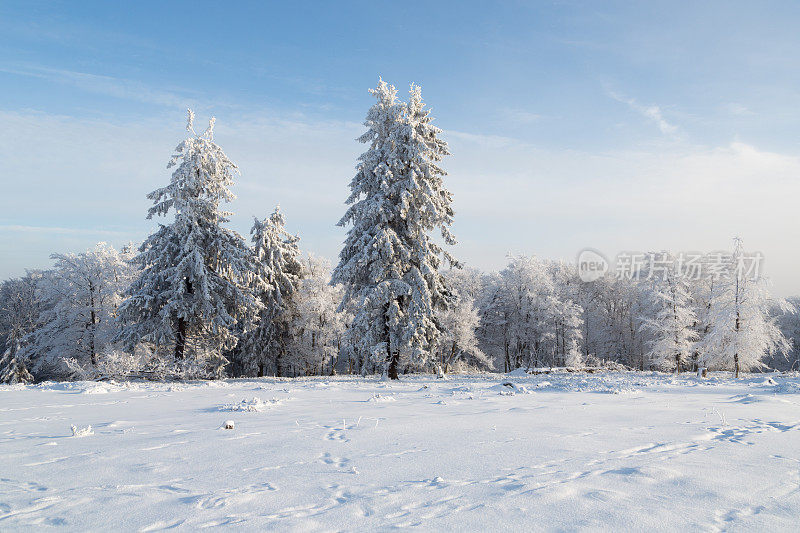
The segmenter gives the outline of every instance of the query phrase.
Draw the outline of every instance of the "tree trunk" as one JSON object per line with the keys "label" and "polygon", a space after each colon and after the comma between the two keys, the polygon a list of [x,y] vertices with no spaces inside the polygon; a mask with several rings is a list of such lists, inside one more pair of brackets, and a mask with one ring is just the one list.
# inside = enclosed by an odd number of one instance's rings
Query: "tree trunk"
{"label": "tree trunk", "polygon": [[[185,356],[186,339],[188,331],[188,324],[184,318],[180,317],[177,324],[176,333],[175,360],[183,360]],[[191,282],[189,279],[185,279],[185,286],[186,294],[193,295],[193,287]]]}
{"label": "tree trunk", "polygon": [[185,346],[186,340],[187,326],[186,322],[183,318],[179,318],[178,321],[176,331],[176,337],[175,352],[174,356],[176,360],[183,360],[185,357]]}
{"label": "tree trunk", "polygon": [[91,364],[96,367],[97,363],[96,342],[96,330],[97,318],[95,304],[95,288],[93,283],[90,279],[88,282],[89,297],[90,313],[90,322],[88,326],[89,330],[89,347]]}
{"label": "tree trunk", "polygon": [[[735,378],[738,379],[739,377],[740,364],[739,363],[739,356],[738,352],[734,354],[735,372]],[[738,335],[740,328],[740,315],[737,309],[735,325],[735,330]],[[738,280],[737,282],[737,299],[738,297]]]}
{"label": "tree trunk", "polygon": [[398,372],[399,360],[399,352],[394,352],[390,354],[389,358],[388,377],[393,380],[398,380],[399,378]]}

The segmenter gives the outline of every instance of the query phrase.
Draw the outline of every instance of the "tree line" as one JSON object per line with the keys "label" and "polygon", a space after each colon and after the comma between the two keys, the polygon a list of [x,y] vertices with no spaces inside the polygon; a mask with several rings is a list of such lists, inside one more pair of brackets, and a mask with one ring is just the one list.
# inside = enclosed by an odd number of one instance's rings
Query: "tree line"
{"label": "tree line", "polygon": [[[223,209],[234,197],[231,190],[238,168],[214,141],[214,118],[200,134],[194,130],[194,114],[189,110],[186,139],[178,145],[167,166],[174,169],[169,184],[150,193],[147,218],[162,217],[166,221],[138,247],[129,244],[118,251],[104,242],[83,253],[54,254],[52,269],[32,271],[0,284],[0,381],[10,383],[38,380],[144,377],[152,379],[239,376],[289,376],[380,372],[393,379],[406,372],[483,370],[507,372],[519,368],[621,364],[638,370],[688,370],[700,367],[744,371],[770,365],[792,367],[792,339],[800,338],[800,327],[791,303],[770,296],[765,279],[734,275],[689,279],[676,269],[666,269],[658,276],[633,279],[607,274],[589,282],[582,281],[574,264],[523,256],[511,257],[502,272],[486,273],[462,266],[446,249],[457,242],[450,230],[455,212],[440,163],[450,152],[422,99],[421,88],[412,84],[407,102],[399,99],[395,88],[380,79],[359,141],[369,146],[357,162],[345,213],[338,224],[349,229],[337,265],[300,251],[299,237],[287,231],[285,218],[278,207],[266,218],[254,220],[249,241],[227,226],[231,214]],[[726,260],[734,267],[745,253],[738,239]]]}

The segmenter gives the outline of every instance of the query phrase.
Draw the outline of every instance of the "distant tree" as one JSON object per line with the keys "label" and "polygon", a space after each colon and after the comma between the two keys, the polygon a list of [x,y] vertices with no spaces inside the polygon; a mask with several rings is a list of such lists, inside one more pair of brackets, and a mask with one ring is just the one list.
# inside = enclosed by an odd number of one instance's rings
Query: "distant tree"
{"label": "distant tree", "polygon": [[230,214],[220,209],[220,204],[235,199],[229,188],[238,169],[213,140],[214,118],[203,134],[196,134],[193,128],[194,115],[190,110],[187,128],[190,136],[178,146],[167,167],[177,166],[169,185],[147,195],[155,204],[148,210],[148,218],[167,215],[172,208],[176,212],[172,224],[162,226],[144,242],[135,260],[142,272],[131,286],[120,309],[124,327],[122,337],[130,349],[140,342],[173,346],[174,359],[186,368],[187,348],[191,351],[193,362],[200,364],[203,371],[214,376],[220,375],[227,362],[222,354],[236,345],[235,328],[240,321],[252,320],[261,307],[249,288],[251,265],[250,251],[242,237],[236,232],[225,227]]}
{"label": "distant tree", "polygon": [[2,352],[0,359],[0,382],[13,383],[32,381],[33,377],[28,369],[31,361],[25,354],[24,346],[26,341],[37,325],[42,306],[40,301],[37,287],[42,275],[40,271],[29,271],[25,276],[4,281],[0,285],[0,348]]}
{"label": "distant tree", "polygon": [[304,276],[294,297],[294,311],[291,326],[291,348],[287,362],[305,374],[334,374],[337,363],[347,348],[344,334],[350,319],[349,313],[345,310],[339,311],[339,304],[342,300],[343,290],[341,286],[330,284],[330,263],[326,260],[309,254],[304,263]]}
{"label": "distant tree", "polygon": [[377,100],[368,113],[365,123],[368,129],[358,140],[371,146],[359,159],[356,175],[350,185],[349,208],[339,222],[340,226],[351,225],[337,266],[333,273],[333,282],[345,286],[344,304],[355,299],[357,312],[352,323],[360,352],[368,354],[371,364],[384,367],[390,379],[397,379],[401,358],[405,358],[411,366],[422,368],[428,363],[441,331],[434,310],[446,307],[449,295],[439,270],[442,255],[452,264],[457,264],[429,235],[432,230],[439,229],[445,243],[454,244],[455,240],[449,229],[452,219],[451,195],[444,186],[442,178],[446,173],[436,164],[449,152],[423,103],[420,88],[412,85],[410,101],[406,104],[398,101],[395,88],[380,80],[377,88],[371,91]]}
{"label": "distant tree", "polygon": [[734,371],[737,378],[740,372],[764,367],[763,359],[767,354],[778,353],[785,354],[790,348],[790,343],[776,325],[776,319],[769,313],[774,305],[785,312],[792,309],[789,303],[782,299],[772,297],[769,292],[767,280],[760,276],[751,278],[742,267],[745,257],[741,239],[736,238],[729,264],[730,275],[722,276],[719,281],[719,290],[711,305],[709,316],[710,329],[702,341],[702,363],[708,367]]}
{"label": "distant tree", "polygon": [[[800,370],[800,313],[792,311],[785,311],[778,306],[773,306],[772,314],[777,320],[777,324],[784,336],[790,341],[792,348],[787,357],[777,357],[773,356],[769,362],[771,367],[779,369],[796,370]],[[800,307],[800,297],[795,296],[787,299],[794,311]]]}
{"label": "distant tree", "polygon": [[132,268],[122,255],[106,243],[101,242],[85,253],[53,254],[54,268],[46,273],[39,282],[39,293],[43,306],[39,321],[39,326],[29,337],[25,349],[35,361],[37,371],[49,369],[63,376],[67,369],[63,365],[63,359],[73,359],[79,365],[97,366],[102,353],[109,348],[118,332],[116,315],[122,299],[121,295],[129,283],[132,275]]}
{"label": "distant tree", "polygon": [[492,369],[492,363],[479,347],[476,333],[480,320],[477,309],[472,298],[468,295],[457,294],[453,304],[437,312],[438,320],[442,329],[442,333],[439,338],[438,357],[442,370],[446,373],[455,362],[469,359],[475,365],[485,369]]}
{"label": "distant tree", "polygon": [[562,261],[550,263],[550,275],[553,279],[554,295],[556,302],[554,311],[555,341],[555,365],[574,368],[583,366],[584,358],[581,346],[583,339],[583,309],[577,302],[580,296],[579,286],[581,282],[575,266],[567,264]]}
{"label": "distant tree", "polygon": [[643,327],[651,332],[653,336],[646,358],[656,367],[668,370],[673,370],[677,373],[690,361],[697,333],[692,329],[697,319],[692,305],[688,279],[673,267],[665,270],[654,286],[654,295],[657,307],[654,317],[643,317]]}
{"label": "distant tree", "polygon": [[18,343],[14,343],[6,348],[4,352],[0,355],[0,383],[12,384],[33,382],[34,378],[28,370],[22,358],[18,356],[20,352]]}
{"label": "distant tree", "polygon": [[253,246],[253,290],[259,300],[261,307],[255,328],[243,336],[242,345],[237,351],[241,366],[247,375],[264,376],[270,366],[277,376],[282,376],[287,348],[291,340],[291,326],[294,310],[293,298],[299,287],[303,274],[303,268],[299,257],[300,253],[298,245],[299,237],[289,234],[285,228],[285,219],[277,206],[273,213],[263,221],[256,219],[251,230],[251,235]]}

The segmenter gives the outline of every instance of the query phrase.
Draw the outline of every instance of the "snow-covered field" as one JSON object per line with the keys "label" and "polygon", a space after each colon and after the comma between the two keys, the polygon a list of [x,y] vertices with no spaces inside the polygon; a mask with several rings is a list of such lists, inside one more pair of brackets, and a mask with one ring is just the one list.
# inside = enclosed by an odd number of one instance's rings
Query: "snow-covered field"
{"label": "snow-covered field", "polygon": [[[737,381],[721,375],[704,380],[660,374],[613,373],[598,375],[556,374],[533,376],[408,377],[398,383],[342,377],[284,381],[272,379],[166,384],[69,383],[0,387],[0,531],[37,529],[150,531],[174,527],[191,530],[215,525],[255,530],[382,530],[417,527],[421,530],[701,530],[796,531],[800,523],[800,376],[753,375]],[[233,430],[220,429],[228,419],[236,423]]]}

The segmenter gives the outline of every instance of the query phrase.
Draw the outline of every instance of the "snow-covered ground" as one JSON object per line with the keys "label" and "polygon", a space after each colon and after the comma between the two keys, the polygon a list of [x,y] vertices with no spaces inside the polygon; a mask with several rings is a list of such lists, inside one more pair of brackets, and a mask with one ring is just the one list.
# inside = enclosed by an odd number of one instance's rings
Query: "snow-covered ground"
{"label": "snow-covered ground", "polygon": [[[721,375],[704,380],[660,374],[613,373],[598,375],[556,374],[533,376],[409,377],[396,384],[373,379],[241,380],[179,384],[66,383],[0,387],[0,529],[126,530],[193,529],[211,526],[279,530],[381,530],[416,527],[422,530],[797,530],[800,523],[800,377],[753,375],[737,381]],[[220,429],[228,419],[236,424],[233,430]]]}

